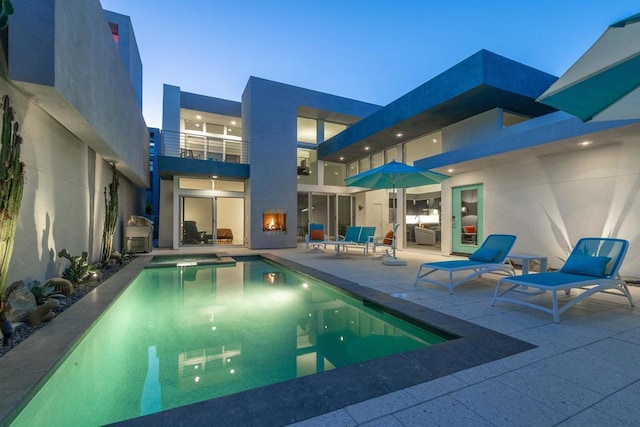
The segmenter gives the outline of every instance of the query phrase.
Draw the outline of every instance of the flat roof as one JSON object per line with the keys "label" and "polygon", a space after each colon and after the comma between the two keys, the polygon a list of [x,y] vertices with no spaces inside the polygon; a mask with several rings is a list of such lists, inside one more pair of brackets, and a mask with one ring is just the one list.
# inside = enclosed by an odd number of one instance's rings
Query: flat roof
{"label": "flat roof", "polygon": [[[536,98],[556,81],[557,77],[485,50],[481,50],[333,137],[318,146],[318,158],[326,161],[347,162],[354,161],[370,153],[374,153],[436,131],[465,119],[496,108],[531,117],[546,115],[557,110],[552,107],[535,102]],[[397,133],[402,133],[402,138],[397,137]]]}

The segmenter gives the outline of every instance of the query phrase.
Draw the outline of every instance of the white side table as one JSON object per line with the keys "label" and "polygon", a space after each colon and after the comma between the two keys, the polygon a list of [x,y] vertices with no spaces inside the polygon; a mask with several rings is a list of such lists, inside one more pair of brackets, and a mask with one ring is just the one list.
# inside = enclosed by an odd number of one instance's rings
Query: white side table
{"label": "white side table", "polygon": [[540,264],[540,272],[547,272],[547,257],[543,256],[522,254],[511,254],[507,256],[511,264],[511,260],[520,260],[522,265],[522,275],[529,274],[529,262],[532,260],[538,260]]}

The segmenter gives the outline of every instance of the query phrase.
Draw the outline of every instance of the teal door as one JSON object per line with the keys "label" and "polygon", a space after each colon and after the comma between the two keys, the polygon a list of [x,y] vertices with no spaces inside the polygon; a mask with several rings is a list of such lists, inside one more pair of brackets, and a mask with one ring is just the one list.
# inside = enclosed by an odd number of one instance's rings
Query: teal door
{"label": "teal door", "polygon": [[452,189],[452,250],[454,253],[469,254],[475,251],[483,240],[483,189],[482,184],[468,185],[470,186],[456,187]]}

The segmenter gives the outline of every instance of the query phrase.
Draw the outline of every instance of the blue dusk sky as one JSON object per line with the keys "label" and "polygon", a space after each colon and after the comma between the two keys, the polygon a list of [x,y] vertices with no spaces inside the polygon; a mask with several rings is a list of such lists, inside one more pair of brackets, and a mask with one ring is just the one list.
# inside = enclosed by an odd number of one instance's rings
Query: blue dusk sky
{"label": "blue dusk sky", "polygon": [[178,86],[184,91],[239,101],[250,75],[384,106],[481,49],[485,49],[559,77],[594,43],[610,24],[639,12],[640,2],[625,0],[494,0],[488,1],[454,0],[352,0],[313,2],[294,0],[219,1],[215,0],[100,0],[104,9],[130,16],[134,29],[143,65],[143,113],[148,126],[161,128],[163,83]]}

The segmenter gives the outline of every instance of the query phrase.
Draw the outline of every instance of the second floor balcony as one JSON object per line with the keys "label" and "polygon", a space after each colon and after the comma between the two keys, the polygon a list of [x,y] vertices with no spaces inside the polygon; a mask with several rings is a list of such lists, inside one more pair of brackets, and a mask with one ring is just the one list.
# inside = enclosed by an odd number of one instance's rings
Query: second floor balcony
{"label": "second floor balcony", "polygon": [[177,157],[219,162],[248,164],[249,160],[248,144],[246,141],[208,136],[200,134],[168,131],[162,131],[163,143],[163,149],[161,155],[169,157]]}

